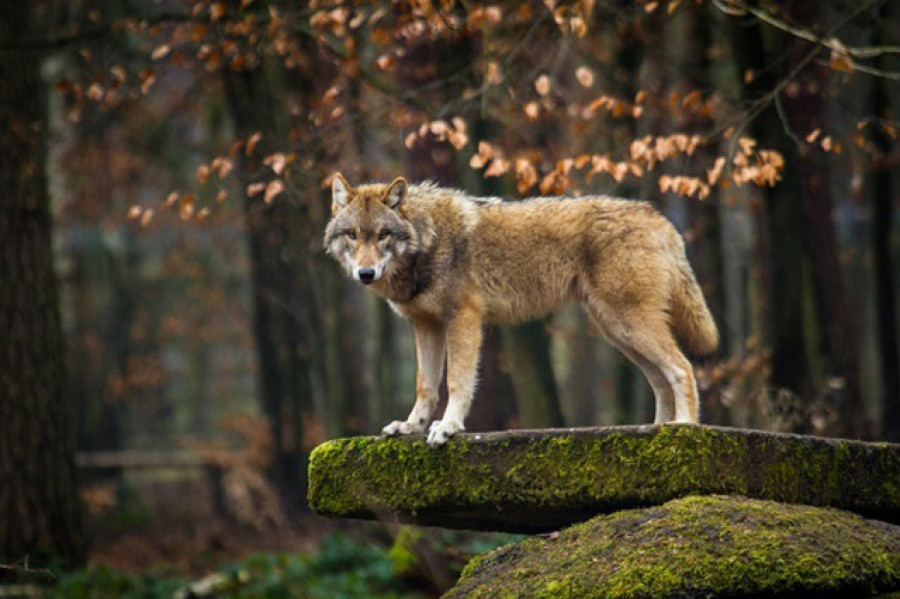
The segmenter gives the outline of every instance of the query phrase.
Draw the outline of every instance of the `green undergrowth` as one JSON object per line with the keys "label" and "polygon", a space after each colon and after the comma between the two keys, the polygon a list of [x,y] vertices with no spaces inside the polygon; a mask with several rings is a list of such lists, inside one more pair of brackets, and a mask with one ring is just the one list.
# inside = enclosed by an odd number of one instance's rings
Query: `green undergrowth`
{"label": "green undergrowth", "polygon": [[733,497],[709,496],[678,499],[657,507],[629,510],[595,518],[561,531],[554,539],[533,538],[477,557],[469,563],[456,586],[445,597],[606,597],[627,598],[682,597],[860,597],[900,590],[900,527],[866,519],[844,511]]}
{"label": "green undergrowth", "polygon": [[415,540],[424,540],[437,556],[452,556],[450,573],[454,581],[470,557],[524,538],[506,534],[466,533],[446,530],[403,527],[392,546],[385,542],[383,530],[367,530],[367,541],[341,533],[330,534],[322,538],[316,550],[309,554],[258,554],[240,562],[222,566],[208,575],[194,580],[181,579],[162,569],[151,569],[136,575],[117,571],[105,566],[96,566],[60,575],[50,584],[46,572],[16,582],[40,591],[40,596],[56,599],[156,599],[196,596],[186,593],[190,589],[197,591],[205,586],[207,590],[196,595],[223,598],[284,599],[291,598],[337,599],[346,598],[408,599],[433,596],[433,588],[419,576],[410,576],[421,557],[414,546]]}
{"label": "green undergrowth", "polygon": [[[316,552],[307,555],[289,554],[258,554],[242,562],[221,567],[209,580],[215,579],[215,592],[207,596],[222,597],[248,597],[264,599],[299,598],[409,598],[422,596],[417,589],[393,575],[391,561],[386,547],[354,539],[344,534],[333,534],[323,538]],[[171,598],[184,591],[192,581],[180,580],[150,571],[134,576],[101,566],[63,575],[49,590],[49,597],[56,599],[142,599]]]}

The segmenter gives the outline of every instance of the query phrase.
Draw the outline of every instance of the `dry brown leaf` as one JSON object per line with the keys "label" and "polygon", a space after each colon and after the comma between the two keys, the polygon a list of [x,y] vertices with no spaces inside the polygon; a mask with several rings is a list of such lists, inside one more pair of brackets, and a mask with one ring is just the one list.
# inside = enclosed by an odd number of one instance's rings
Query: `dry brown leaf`
{"label": "dry brown leaf", "polygon": [[220,2],[214,2],[210,7],[210,19],[213,21],[217,21],[221,19],[225,16],[226,10],[225,5]]}
{"label": "dry brown leaf", "polygon": [[266,189],[266,184],[263,182],[255,182],[257,183],[252,183],[247,186],[246,191],[248,197],[254,197]]}
{"label": "dry brown leaf", "polygon": [[585,66],[581,66],[576,69],[576,78],[581,85],[586,88],[592,87],[595,81],[595,76],[593,70]]}
{"label": "dry brown leaf", "polygon": [[234,166],[233,162],[229,159],[222,157],[216,157],[211,164],[211,168],[215,169],[220,179],[224,178],[233,170]]}
{"label": "dry brown leaf", "polygon": [[287,159],[284,153],[274,153],[265,157],[263,162],[265,166],[269,166],[276,175],[281,175],[283,172],[287,163]]}
{"label": "dry brown leaf", "polygon": [[839,39],[833,37],[825,41],[832,49],[829,60],[829,67],[840,72],[852,72],[854,69],[854,65],[847,49]]}
{"label": "dry brown leaf", "polygon": [[245,154],[248,156],[252,155],[254,151],[256,146],[262,138],[262,134],[260,132],[256,132],[249,137],[246,144],[245,150]]}
{"label": "dry brown leaf", "polygon": [[384,54],[375,59],[375,65],[378,70],[385,71],[389,71],[393,69],[396,65],[396,58],[391,54]]}
{"label": "dry brown leaf", "polygon": [[503,175],[510,169],[510,163],[501,156],[495,156],[490,165],[487,169],[484,174],[485,177],[498,177]]}
{"label": "dry brown leaf", "polygon": [[447,138],[449,142],[456,150],[460,150],[468,144],[469,138],[465,130],[456,129],[449,132]]}
{"label": "dry brown leaf", "polygon": [[94,101],[99,101],[103,96],[104,91],[102,86],[98,83],[92,83],[87,90],[87,94],[88,98]]}
{"label": "dry brown leaf", "polygon": [[155,60],[159,60],[163,58],[168,55],[171,51],[171,46],[168,44],[162,44],[154,49],[151,54],[151,59]]}
{"label": "dry brown leaf", "polygon": [[144,79],[143,80],[140,88],[142,93],[142,94],[146,95],[155,82],[155,76],[151,74]]}
{"label": "dry brown leaf", "polygon": [[673,177],[666,175],[661,175],[658,180],[658,184],[660,189],[660,192],[664,193],[668,191],[673,188]]}
{"label": "dry brown leaf", "polygon": [[720,177],[726,161],[725,157],[720,156],[715,160],[712,168],[707,170],[707,182],[711,185],[717,183]]}

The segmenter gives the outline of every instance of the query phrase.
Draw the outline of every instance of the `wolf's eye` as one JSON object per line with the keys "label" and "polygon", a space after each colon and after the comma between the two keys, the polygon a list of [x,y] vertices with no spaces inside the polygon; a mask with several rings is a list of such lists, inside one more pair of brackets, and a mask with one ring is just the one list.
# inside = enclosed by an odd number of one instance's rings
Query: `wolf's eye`
{"label": "wolf's eye", "polygon": [[383,230],[379,232],[378,237],[379,240],[384,240],[390,236],[391,235],[390,231],[386,230]]}
{"label": "wolf's eye", "polygon": [[348,231],[346,234],[348,238],[352,241],[354,241],[357,239],[357,235],[355,231]]}

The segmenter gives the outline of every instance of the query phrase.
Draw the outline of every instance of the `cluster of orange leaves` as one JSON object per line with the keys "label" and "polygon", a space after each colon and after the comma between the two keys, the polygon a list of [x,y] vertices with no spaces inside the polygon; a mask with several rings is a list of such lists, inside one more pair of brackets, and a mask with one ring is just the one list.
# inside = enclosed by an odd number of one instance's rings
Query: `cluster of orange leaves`
{"label": "cluster of orange leaves", "polygon": [[[286,190],[283,178],[287,175],[287,167],[298,159],[295,153],[274,152],[263,157],[262,163],[272,171],[274,178],[248,184],[245,191],[249,198],[262,194],[265,204],[270,204]],[[199,165],[196,171],[197,182],[202,186],[211,181],[211,176],[215,175],[217,180],[223,181],[231,174],[235,166],[234,159],[241,150],[247,157],[252,156],[262,138],[261,133],[257,132],[244,139],[239,139],[232,144],[227,156],[216,156],[210,162]],[[183,194],[177,191],[172,191],[161,204],[163,209],[176,212],[182,221],[187,222],[192,220],[201,223],[207,220],[212,210],[208,207],[197,208],[197,195],[193,193]],[[142,227],[148,226],[155,215],[155,208],[135,204],[129,207],[127,215],[130,220],[138,221]],[[223,203],[228,197],[228,192],[223,188],[219,188],[216,193],[216,200]]]}
{"label": "cluster of orange leaves", "polygon": [[559,2],[555,0],[543,0],[544,5],[551,13],[554,21],[562,33],[574,35],[583,39],[588,33],[588,25],[591,21],[596,0],[578,0],[574,2]]}
{"label": "cluster of orange leaves", "polygon": [[[657,181],[661,192],[673,192],[683,196],[696,197],[702,200],[709,196],[712,187],[718,184],[724,188],[733,183],[738,186],[748,183],[753,183],[761,187],[775,185],[780,181],[784,166],[784,160],[781,154],[772,150],[757,150],[755,139],[743,137],[737,140],[738,150],[730,160],[724,156],[717,157],[712,166],[706,170],[705,177],[679,176],[661,175]],[[730,165],[730,173],[726,176],[725,165]]]}
{"label": "cluster of orange leaves", "polygon": [[444,120],[438,120],[422,123],[416,131],[411,132],[405,137],[404,144],[407,149],[412,149],[420,141],[432,135],[439,142],[448,142],[458,151],[463,149],[469,142],[469,137],[465,120],[459,117],[453,117],[449,123]]}
{"label": "cluster of orange leaves", "polygon": [[[588,181],[597,174],[606,173],[619,183],[628,176],[641,177],[660,163],[680,155],[690,156],[705,142],[701,136],[680,133],[668,136],[646,136],[631,143],[629,159],[615,160],[606,154],[585,154],[556,161],[552,169],[540,178],[533,156],[521,155],[509,160],[501,149],[486,141],[479,142],[476,153],[470,158],[469,165],[475,169],[484,169],[484,177],[498,177],[512,171],[516,177],[518,193],[524,193],[538,184],[541,194],[560,194],[573,187],[571,177],[574,171],[583,171],[584,178]],[[661,191],[705,199],[709,194],[715,184],[728,185],[731,180],[737,185],[752,182],[758,185],[774,186],[780,179],[784,164],[782,156],[773,150],[755,150],[755,141],[749,138],[741,138],[738,142],[739,151],[730,161],[731,169],[730,177],[723,177],[724,166],[729,162],[725,156],[718,157],[703,179],[699,177],[662,175],[658,180]]]}

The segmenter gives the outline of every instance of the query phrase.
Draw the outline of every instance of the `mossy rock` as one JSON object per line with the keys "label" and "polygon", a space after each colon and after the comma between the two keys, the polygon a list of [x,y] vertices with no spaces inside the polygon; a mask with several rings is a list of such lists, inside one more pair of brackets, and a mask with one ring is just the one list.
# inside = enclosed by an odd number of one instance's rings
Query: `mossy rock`
{"label": "mossy rock", "polygon": [[660,505],[672,499],[693,495],[723,494],[839,508],[869,517],[900,524],[900,445],[849,441],[698,425],[649,425],[584,429],[564,429],[459,435],[441,448],[430,448],[421,437],[394,438],[362,437],[335,440],[320,445],[310,454],[309,501],[314,512],[331,517],[360,518],[394,517],[425,525],[516,532],[545,532],[601,514],[624,509]]}
{"label": "mossy rock", "polygon": [[555,597],[614,597],[619,598],[696,597],[855,597],[900,590],[900,527],[839,510],[724,496],[680,498],[656,507],[622,511],[612,515],[602,515],[564,530],[553,539],[533,538],[472,559],[456,585],[444,598]]}

